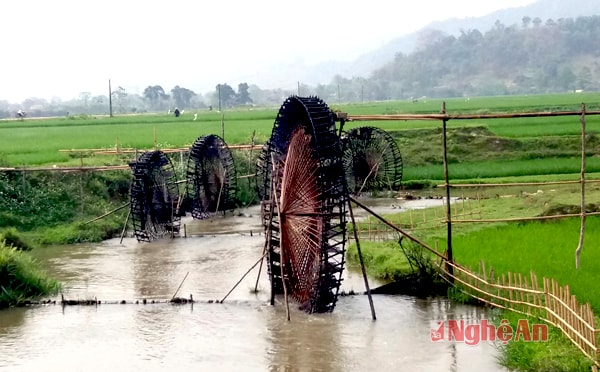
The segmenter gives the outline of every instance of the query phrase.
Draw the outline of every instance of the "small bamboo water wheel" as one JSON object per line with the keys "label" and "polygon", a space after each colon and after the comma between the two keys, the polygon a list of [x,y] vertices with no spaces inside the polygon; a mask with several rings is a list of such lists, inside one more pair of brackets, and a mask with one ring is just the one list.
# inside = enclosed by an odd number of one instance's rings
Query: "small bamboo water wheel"
{"label": "small bamboo water wheel", "polygon": [[135,237],[140,241],[149,242],[179,231],[180,225],[180,218],[176,212],[180,197],[178,191],[176,175],[172,164],[166,154],[160,151],[150,151],[142,154],[136,161],[131,163],[132,173],[132,179],[130,185],[130,213],[133,224]]}
{"label": "small bamboo water wheel", "polygon": [[237,176],[233,156],[225,141],[219,136],[212,134],[197,139],[191,147],[187,164],[186,179],[186,194],[190,206],[192,217],[196,219],[205,219],[219,211],[225,211],[235,207],[237,184]]}
{"label": "small bamboo water wheel", "polygon": [[403,173],[403,161],[398,145],[391,135],[382,129],[374,127],[359,127],[349,131],[342,137],[343,151],[343,158],[349,192],[356,194],[367,191],[399,190]]}

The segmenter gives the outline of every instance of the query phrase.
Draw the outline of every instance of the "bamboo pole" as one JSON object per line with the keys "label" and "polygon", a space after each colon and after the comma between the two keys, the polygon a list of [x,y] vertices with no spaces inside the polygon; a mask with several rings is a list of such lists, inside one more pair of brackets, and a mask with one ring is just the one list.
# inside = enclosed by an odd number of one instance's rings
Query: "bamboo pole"
{"label": "bamboo pole", "polygon": [[224,188],[226,173],[227,173],[227,169],[224,169],[223,174],[221,179],[221,183],[217,200],[217,203],[215,209],[215,216],[218,211],[220,204],[221,197],[223,188]]}
{"label": "bamboo pole", "polygon": [[128,222],[131,214],[131,210],[129,210],[123,227],[120,238],[120,243],[121,245],[124,238]]}
{"label": "bamboo pole", "polygon": [[[281,216],[278,197],[277,192],[277,187],[273,187],[273,191],[275,203],[276,211],[277,209],[278,220],[280,224],[280,251],[281,265],[280,263],[281,271],[281,275],[284,293],[284,300],[286,308],[286,312],[287,320],[290,321],[290,314],[288,296],[286,280],[285,275],[285,267],[286,269],[285,260],[285,256],[283,244],[284,239],[283,234],[283,230],[281,227]],[[274,160],[272,164],[275,164]]]}
{"label": "bamboo pole", "polygon": [[130,205],[130,203],[127,203],[106,213],[89,221],[85,222],[84,221],[84,225],[95,221],[105,217],[122,209]]}
{"label": "bamboo pole", "polygon": [[[570,181],[556,181],[534,182],[510,183],[498,183],[464,184],[449,184],[449,188],[470,188],[493,187],[503,187],[526,186],[541,186],[558,185],[577,184],[581,183],[581,180],[572,180]],[[586,183],[598,183],[600,182],[599,178],[594,180],[587,180]],[[442,188],[447,187],[443,184],[435,186],[438,188]]]}
{"label": "bamboo pole", "polygon": [[[447,228],[447,261],[453,262],[452,235],[452,224],[450,196],[449,177],[447,151],[447,119],[443,119],[442,124],[443,146],[443,156],[444,176],[444,180],[446,187],[446,202],[447,206],[446,210]],[[450,275],[450,278],[452,278],[453,270],[453,266],[447,266],[448,271]],[[446,113],[446,104],[444,100],[442,107],[442,114],[445,115]]]}
{"label": "bamboo pole", "polygon": [[[573,116],[581,113],[577,111],[537,112],[509,113],[475,114],[447,114],[445,111],[440,114],[403,114],[381,115],[347,115],[347,121],[365,121],[390,120],[394,121],[413,120],[457,120],[480,119],[516,118],[546,117],[567,116]],[[599,115],[600,111],[589,111],[587,115]]]}
{"label": "bamboo pole", "polygon": [[97,171],[120,170],[125,170],[130,169],[129,165],[118,165],[114,166],[98,166],[58,167],[0,167],[0,171],[18,171],[23,173],[23,180],[26,172],[44,171],[63,172],[74,172],[78,171],[82,172],[91,171]]}
{"label": "bamboo pole", "polygon": [[352,201],[348,198],[348,207],[353,226],[354,236],[362,272],[363,277],[368,297],[372,318],[373,322],[377,319],[375,311],[372,297],[367,275],[363,257],[362,252],[360,246],[360,240],[357,231],[356,223],[353,211],[352,205]]}
{"label": "bamboo pole", "polygon": [[[262,262],[267,253],[265,250],[259,260],[256,261],[242,276],[224,297],[218,302],[223,303],[225,300],[233,291],[243,280],[260,262]],[[288,319],[289,321],[289,317],[288,315]]]}
{"label": "bamboo pole", "polygon": [[580,256],[583,246],[584,242],[585,226],[586,218],[585,195],[585,183],[586,161],[586,140],[585,136],[586,132],[585,125],[585,104],[582,104],[582,111],[580,120],[581,126],[581,195],[581,211],[580,232],[578,245],[575,252],[576,260],[575,266],[578,271],[580,267]]}
{"label": "bamboo pole", "polygon": [[[272,236],[270,227],[272,223],[273,217],[273,203],[271,203],[271,207],[269,209],[269,218],[267,226],[269,226],[266,232],[265,243],[263,249],[263,258],[270,250],[270,245]],[[263,264],[261,260],[258,276],[257,277],[254,291],[257,292],[259,280]],[[271,305],[274,305],[274,298],[275,297],[271,296]],[[273,277],[271,277],[271,283],[273,283]],[[272,289],[272,293],[274,292]],[[264,209],[264,204],[263,207]]]}
{"label": "bamboo pole", "polygon": [[408,238],[410,240],[418,244],[424,248],[428,250],[437,256],[442,258],[442,259],[446,260],[446,257],[441,254],[434,249],[402,229],[392,224],[363,204],[357,200],[350,196],[350,200],[385,224],[397,232]]}
{"label": "bamboo pole", "polygon": [[183,284],[188,276],[189,275],[189,271],[188,271],[182,281],[177,289],[173,295],[171,299],[172,302],[175,298],[175,297]]}

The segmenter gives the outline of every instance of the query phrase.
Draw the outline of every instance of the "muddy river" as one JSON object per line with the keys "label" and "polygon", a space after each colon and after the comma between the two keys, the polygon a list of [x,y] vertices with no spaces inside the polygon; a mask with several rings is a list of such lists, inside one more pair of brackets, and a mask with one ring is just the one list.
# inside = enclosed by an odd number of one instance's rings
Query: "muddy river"
{"label": "muddy river", "polygon": [[[372,322],[367,295],[341,296],[332,314],[307,315],[291,306],[291,321],[287,322],[283,298],[277,297],[275,306],[270,305],[269,282],[264,269],[259,279],[258,292],[254,292],[258,269],[253,270],[222,304],[208,302],[222,299],[242,276],[261,256],[264,243],[257,209],[247,209],[239,215],[199,222],[184,217],[188,236],[140,244],[134,238],[114,239],[100,243],[50,247],[37,251],[36,256],[48,273],[65,284],[64,297],[71,299],[97,299],[107,303],[95,306],[72,306],[48,305],[0,310],[0,371],[164,371],[169,369],[207,371],[505,371],[497,364],[498,346],[485,342],[472,346],[459,342],[431,342],[431,329],[437,322],[458,319],[476,323],[491,316],[489,309],[453,304],[442,298],[419,299],[407,296],[377,295],[373,297],[377,320]],[[342,290],[364,292],[364,281],[357,271],[350,269],[344,275]],[[178,297],[193,297],[196,303],[177,305],[150,302],[171,299],[176,292]],[[391,202],[380,201],[379,211],[398,207]],[[371,288],[382,284],[370,279]]]}

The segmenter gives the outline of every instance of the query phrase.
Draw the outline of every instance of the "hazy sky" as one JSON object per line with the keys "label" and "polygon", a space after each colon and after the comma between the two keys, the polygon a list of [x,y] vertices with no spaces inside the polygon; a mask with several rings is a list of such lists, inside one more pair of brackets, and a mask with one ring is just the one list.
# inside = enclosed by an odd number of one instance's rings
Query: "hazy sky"
{"label": "hazy sky", "polygon": [[[0,0],[0,100],[19,102],[28,97],[71,99],[86,91],[95,94],[107,94],[107,79],[111,79],[114,86],[123,86],[130,92],[141,93],[146,86],[160,84],[167,92],[176,84],[203,94],[221,82],[237,88],[238,77],[251,75],[257,68],[301,60],[308,64],[334,59],[350,60],[399,36],[415,31],[432,22],[454,17],[463,18],[483,15],[499,9],[530,4],[536,0],[417,0],[404,2],[384,0],[305,0],[293,1],[259,0],[252,1],[230,0],[199,1],[187,0]],[[291,75],[289,87],[293,87],[297,80]]]}

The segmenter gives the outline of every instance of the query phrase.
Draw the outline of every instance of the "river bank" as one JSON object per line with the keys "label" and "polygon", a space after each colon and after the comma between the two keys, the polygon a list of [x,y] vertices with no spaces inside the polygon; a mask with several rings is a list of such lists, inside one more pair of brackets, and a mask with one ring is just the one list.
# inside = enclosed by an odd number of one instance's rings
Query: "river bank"
{"label": "river bank", "polygon": [[[532,271],[540,277],[544,276],[556,279],[562,285],[568,284],[581,302],[590,302],[597,312],[598,299],[593,289],[599,279],[595,265],[597,252],[594,248],[597,217],[589,216],[587,224],[586,244],[582,254],[582,268],[578,271],[572,266],[564,264],[574,262],[574,251],[565,247],[576,247],[579,231],[579,221],[575,219],[560,219],[553,222],[536,222],[468,224],[455,223],[452,230],[453,236],[454,258],[460,265],[477,268],[484,259],[488,271],[492,268],[496,278],[509,272],[528,274]],[[491,219],[505,216],[518,217],[557,214],[567,211],[578,214],[577,207],[557,202],[575,200],[578,194],[565,188],[555,185],[543,188],[546,192],[515,192],[507,199],[496,195],[509,195],[503,187],[502,194],[493,189],[476,201],[460,201],[453,209],[453,213],[464,214],[471,218]],[[540,343],[510,342],[502,347],[502,364],[512,369],[528,371],[566,370],[590,371],[591,363],[558,329],[551,327],[549,342]],[[360,242],[369,274],[384,280],[401,282],[416,271],[396,239],[385,242]],[[447,228],[438,219],[445,214],[444,208],[437,207],[418,213],[407,211],[386,213],[385,217],[399,224],[404,224],[409,231],[432,247],[446,247]],[[474,302],[471,297],[453,289],[446,295],[456,302]],[[507,318],[515,330],[521,316],[505,311],[497,321]],[[351,263],[357,264],[356,247],[351,245],[348,256]],[[589,193],[590,202],[597,201],[597,188],[592,187]],[[437,221],[437,227],[422,228],[424,221]],[[470,203],[478,206],[472,210],[464,206]],[[529,318],[530,322],[540,321]],[[435,257],[425,257],[430,261]],[[459,223],[462,217],[456,217]]]}

